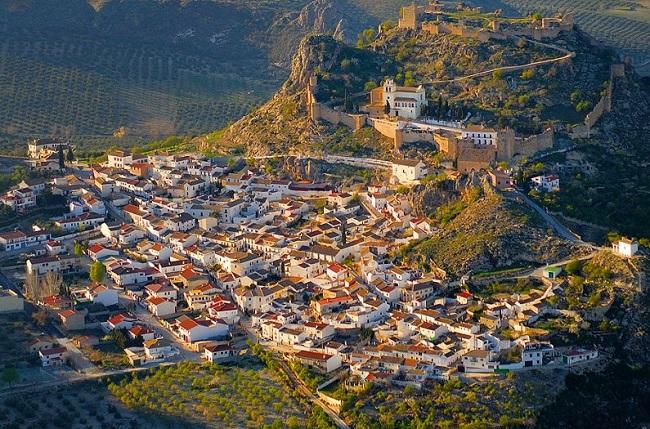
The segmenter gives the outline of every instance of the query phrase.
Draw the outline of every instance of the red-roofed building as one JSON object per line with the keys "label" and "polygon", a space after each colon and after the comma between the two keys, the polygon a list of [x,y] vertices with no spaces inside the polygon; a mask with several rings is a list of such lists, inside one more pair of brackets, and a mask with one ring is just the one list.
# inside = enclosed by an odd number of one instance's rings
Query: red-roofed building
{"label": "red-roofed building", "polygon": [[457,302],[462,305],[466,305],[473,299],[473,295],[469,292],[467,291],[463,291],[459,293],[458,293],[456,297]]}
{"label": "red-roofed building", "polygon": [[119,313],[110,317],[107,321],[102,323],[102,328],[105,332],[109,332],[115,329],[131,329],[137,321],[137,318],[131,315],[123,313]]}
{"label": "red-roofed building", "polygon": [[170,315],[176,313],[176,303],[165,298],[161,297],[154,296],[150,296],[146,301],[148,309],[152,314],[158,317],[162,317]]}
{"label": "red-roofed building", "polygon": [[236,305],[230,302],[223,301],[219,298],[211,302],[208,308],[208,312],[210,316],[224,320],[227,324],[235,324],[239,322],[240,317],[238,309]]}
{"label": "red-roofed building", "polygon": [[85,329],[85,313],[70,309],[66,309],[68,310],[63,310],[58,313],[62,326],[67,330],[81,330]]}
{"label": "red-roofed building", "polygon": [[204,358],[209,362],[220,363],[230,361],[232,360],[235,354],[231,344],[227,343],[220,344],[209,344],[205,346],[204,351]]}
{"label": "red-roofed building", "polygon": [[44,306],[51,310],[61,310],[70,308],[72,306],[72,302],[69,298],[59,295],[51,295],[42,298],[38,303],[39,305]]}
{"label": "red-roofed building", "polygon": [[190,343],[198,341],[212,339],[225,336],[230,332],[228,326],[223,320],[217,319],[195,319],[185,316],[177,320],[176,331],[177,335],[184,341]]}
{"label": "red-roofed building", "polygon": [[330,264],[327,268],[326,272],[328,277],[333,281],[338,283],[342,282],[345,278],[347,273],[347,268],[340,264],[336,262]]}
{"label": "red-roofed building", "polygon": [[292,356],[293,358],[301,363],[322,373],[329,373],[341,367],[342,362],[340,356],[336,355],[331,355],[320,352],[302,350]]}
{"label": "red-roofed building", "polygon": [[135,339],[139,336],[144,340],[150,340],[155,338],[155,332],[150,328],[146,326],[140,325],[135,325],[128,330],[128,335],[130,339]]}
{"label": "red-roofed building", "polygon": [[312,301],[312,305],[319,314],[323,314],[334,311],[347,305],[353,304],[356,300],[352,296],[346,295],[345,296],[329,298],[325,298],[318,301]]}
{"label": "red-roofed building", "polygon": [[67,351],[66,347],[55,347],[47,349],[39,350],[39,355],[43,367],[59,366],[64,364]]}

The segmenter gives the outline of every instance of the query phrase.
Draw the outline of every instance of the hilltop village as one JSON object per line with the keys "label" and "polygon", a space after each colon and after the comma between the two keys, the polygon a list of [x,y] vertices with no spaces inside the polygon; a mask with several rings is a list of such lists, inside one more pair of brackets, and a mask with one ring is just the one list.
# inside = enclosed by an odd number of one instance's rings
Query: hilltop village
{"label": "hilltop village", "polygon": [[[357,130],[368,126],[394,141],[394,156],[390,160],[336,155],[215,156],[196,152],[133,151],[111,147],[102,158],[86,164],[75,160],[73,144],[62,138],[32,139],[27,143],[29,173],[0,198],[11,218],[0,233],[3,267],[0,282],[0,313],[26,313],[42,330],[39,334],[25,333],[29,360],[59,379],[124,373],[132,368],[150,368],[183,361],[235,363],[253,353],[272,353],[329,414],[336,415],[344,408],[343,399],[327,392],[332,384],[349,393],[375,386],[400,392],[425,389],[441,381],[476,382],[507,374],[540,371],[542,376],[597,369],[610,358],[613,351],[572,334],[596,331],[606,336],[620,327],[607,313],[618,304],[617,293],[644,287],[631,272],[643,250],[635,239],[616,237],[611,246],[601,247],[585,242],[527,196],[523,188],[548,196],[561,190],[560,178],[543,170],[516,184],[516,159],[556,148],[556,128],[550,127],[537,135],[518,136],[511,128],[493,128],[468,116],[457,121],[428,117],[427,84],[399,85],[389,77],[367,92],[366,104],[353,114],[317,101],[318,78],[310,77],[303,106],[312,123],[324,121]],[[449,274],[434,259],[418,265],[405,258],[405,250],[431,240],[445,226],[433,216],[424,216],[412,196],[436,181],[448,181],[456,192],[504,198],[518,206],[527,223],[540,222],[541,242],[560,238],[569,250],[567,260],[542,259],[524,266],[500,266],[494,271]],[[574,31],[570,15],[523,22],[493,15],[488,27],[448,18],[454,15],[435,2],[427,7],[403,7],[398,30],[452,34],[484,41],[522,36],[545,44],[561,33]],[[566,132],[576,138],[590,133],[601,115],[611,109],[612,81],[625,75],[625,65],[612,66],[610,86],[584,122]],[[433,143],[451,162],[434,165],[402,154],[403,144],[423,141]],[[281,161],[289,158],[342,168],[315,180],[283,169]],[[358,170],[373,171],[368,180],[357,180]],[[37,383],[19,375],[17,383]],[[557,62],[572,56],[563,51]],[[451,205],[454,216],[463,209]]]}
{"label": "hilltop village", "polygon": [[[35,338],[42,366],[68,365],[86,371],[93,367],[84,355],[108,338],[125,337],[123,353],[132,365],[148,365],[183,359],[205,359],[216,362],[235,361],[250,339],[282,354],[289,362],[297,362],[320,374],[350,373],[345,384],[352,389],[367,382],[420,388],[429,382],[472,373],[490,374],[534,368],[564,368],[599,358],[598,350],[567,346],[556,347],[527,333],[547,315],[559,314],[558,299],[567,283],[560,264],[530,271],[527,287],[516,293],[478,296],[469,290],[470,277],[451,278],[440,268],[426,272],[398,263],[394,253],[404,245],[427,238],[437,229],[429,218],[415,216],[411,204],[400,188],[413,186],[428,176],[427,166],[419,160],[403,160],[384,165],[391,180],[354,189],[335,188],[331,184],[273,179],[257,168],[240,161],[207,158],[193,153],[140,155],[124,150],[110,150],[104,163],[87,168],[68,166],[67,174],[49,180],[27,181],[12,192],[13,196],[53,194],[65,198],[69,208],[65,215],[51,219],[51,227],[0,232],[0,243],[5,254],[27,255],[25,272],[15,273],[25,286],[3,290],[2,309],[14,311],[23,309],[23,297],[36,305],[44,320],[65,338]],[[40,147],[43,158],[58,152],[65,141],[34,140],[29,148]],[[632,257],[638,250],[638,243],[623,239],[613,251],[623,257]],[[329,162],[359,164],[369,160],[337,157]],[[553,192],[553,180],[535,183]],[[16,205],[16,210],[29,214],[29,207]],[[495,191],[513,186],[493,184]]]}

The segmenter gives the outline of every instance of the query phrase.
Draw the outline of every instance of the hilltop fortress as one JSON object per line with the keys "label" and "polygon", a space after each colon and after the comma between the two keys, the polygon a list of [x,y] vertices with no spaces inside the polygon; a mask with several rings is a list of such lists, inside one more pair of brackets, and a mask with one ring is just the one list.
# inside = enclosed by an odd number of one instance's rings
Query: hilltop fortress
{"label": "hilltop fortress", "polygon": [[[530,156],[540,151],[554,148],[556,139],[555,129],[551,126],[539,134],[528,136],[517,136],[512,128],[494,129],[479,124],[469,124],[464,121],[445,121],[424,117],[424,111],[428,103],[425,85],[411,86],[399,86],[391,79],[387,79],[378,87],[369,91],[369,103],[359,107],[359,114],[350,114],[316,101],[318,82],[316,76],[311,76],[306,91],[306,108],[309,118],[315,122],[322,120],[335,125],[344,125],[355,131],[367,126],[372,127],[381,134],[393,140],[395,153],[399,153],[404,143],[429,142],[455,162],[457,169],[462,172],[484,169],[488,169],[498,162],[511,160],[516,156]],[[484,14],[472,9],[463,8],[455,12],[446,12],[441,4],[435,3],[422,7],[413,5],[402,8],[398,27],[403,30],[450,34],[486,41],[491,39],[528,38],[539,40],[558,37],[561,32],[574,30],[573,18],[569,15],[552,18],[501,18],[498,13]],[[607,90],[582,123],[567,129],[570,138],[585,138],[592,135],[594,127],[603,114],[611,110],[613,89],[615,80],[625,75],[625,64],[612,64]],[[556,48],[564,53],[562,57],[538,62],[533,65],[570,60],[575,54],[562,48]],[[532,64],[503,67],[507,71],[524,69]],[[474,25],[477,20],[484,22],[489,17],[490,29]],[[486,71],[471,76],[483,76]],[[454,24],[451,19],[460,20]]]}
{"label": "hilltop fortress", "polygon": [[[499,13],[481,14],[476,10],[460,7],[455,11],[446,11],[443,5],[435,2],[426,6],[418,6],[414,4],[401,8],[398,25],[399,29],[423,31],[433,34],[450,34],[486,42],[492,39],[503,40],[514,37],[526,37],[539,41],[550,38],[555,38],[562,32],[574,30],[574,20],[571,14],[554,17],[548,17],[537,19],[529,18],[502,18]],[[487,19],[489,28],[483,27]]]}
{"label": "hilltop fortress", "polygon": [[[526,138],[517,137],[512,129],[495,130],[478,125],[465,125],[461,122],[446,122],[420,118],[419,111],[423,102],[420,98],[424,91],[424,87],[396,87],[392,80],[387,80],[382,87],[377,88],[371,92],[371,103],[363,109],[367,112],[360,114],[350,114],[336,110],[316,101],[315,95],[318,83],[316,77],[312,76],[307,90],[306,105],[309,118],[315,122],[322,120],[335,125],[344,125],[355,131],[369,125],[383,135],[393,140],[394,148],[398,154],[404,143],[425,142],[434,143],[440,152],[444,153],[455,161],[458,170],[464,172],[489,168],[494,162],[511,160],[514,155],[531,155],[541,150],[553,148],[555,140],[554,131],[549,128],[544,133]],[[387,115],[383,109],[386,100],[391,107],[390,111]]]}

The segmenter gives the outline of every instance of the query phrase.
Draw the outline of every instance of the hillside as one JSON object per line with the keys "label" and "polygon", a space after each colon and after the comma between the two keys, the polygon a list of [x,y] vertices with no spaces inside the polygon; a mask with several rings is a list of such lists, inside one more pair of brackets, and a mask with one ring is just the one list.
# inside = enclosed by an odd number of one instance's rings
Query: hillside
{"label": "hillside", "polygon": [[[335,143],[340,143],[345,139],[355,138],[346,128],[338,128],[325,123],[314,124],[307,117],[305,106],[305,89],[310,74],[315,70],[327,75],[327,96],[344,96],[345,91],[353,92],[362,89],[365,81],[374,75],[394,70],[386,56],[369,51],[350,47],[330,36],[322,35],[313,35],[305,38],[301,43],[293,60],[290,75],[282,88],[266,103],[228,128],[218,142],[204,142],[203,149],[216,151],[243,150],[249,155],[266,155],[274,153],[321,153]],[[381,146],[368,141],[369,154],[379,156],[386,156]],[[372,135],[379,143],[384,139],[372,130],[363,130],[363,134]],[[349,151],[341,150],[335,152],[350,154],[360,154],[364,148]],[[344,71],[341,65],[347,59],[349,64]]]}
{"label": "hillside", "polygon": [[[131,1],[123,0],[0,0],[0,94],[3,100],[0,110],[0,151],[21,154],[27,137],[56,135],[72,137],[80,154],[100,151],[110,144],[131,145],[170,135],[195,135],[210,132],[238,119],[270,97],[288,76],[291,59],[300,39],[307,33],[333,31],[337,28],[353,42],[361,28],[378,25],[377,8],[390,2],[386,0],[359,5],[349,0],[234,1],[156,0]],[[118,139],[112,133],[124,126],[127,135]]]}
{"label": "hillside", "polygon": [[[442,221],[442,227],[429,238],[412,247],[403,249],[402,253],[406,261],[423,266],[434,264],[454,276],[460,276],[468,272],[479,273],[538,264],[542,261],[552,261],[561,260],[571,255],[575,250],[572,245],[550,233],[546,224],[524,205],[509,200],[488,190],[483,190],[481,194],[466,195],[442,208],[447,212],[457,214],[450,220],[450,214],[438,218]],[[445,213],[439,209],[440,214]]]}
{"label": "hillside", "polygon": [[[642,86],[634,74],[630,73],[617,81],[614,91],[613,111],[602,119],[600,125],[602,132],[590,139],[577,142],[570,151],[547,156],[535,161],[542,170],[560,173],[562,184],[559,194],[540,197],[540,201],[551,210],[562,213],[570,218],[576,218],[598,226],[572,222],[572,227],[578,232],[593,240],[602,241],[610,230],[638,238],[650,238],[650,202],[647,196],[650,192],[650,176],[647,171],[650,154],[646,136],[650,130],[650,91]],[[532,173],[533,165],[529,165],[525,171]]]}
{"label": "hillside", "polygon": [[[494,127],[511,127],[521,135],[538,134],[551,123],[562,125],[579,123],[598,100],[609,78],[609,68],[614,59],[610,51],[593,45],[592,39],[580,31],[564,34],[552,45],[510,40],[492,40],[484,42],[448,34],[433,34],[386,28],[380,36],[361,42],[362,48],[352,47],[344,41],[325,35],[309,36],[303,40],[292,63],[291,73],[282,89],[267,103],[226,130],[224,137],[215,147],[222,149],[228,147],[247,148],[249,154],[282,153],[294,142],[293,150],[312,152],[319,148],[326,125],[313,126],[306,122],[303,93],[309,76],[317,76],[318,84],[315,95],[318,101],[352,113],[367,102],[366,90],[378,85],[389,76],[399,84],[415,85],[434,81],[429,90],[430,106],[443,96],[453,112],[471,113],[473,122],[484,122]],[[541,61],[563,58],[568,52],[575,53],[574,58],[510,73],[489,73],[485,76],[452,82],[445,81],[500,67],[520,66]]]}
{"label": "hillside", "polygon": [[537,11],[548,14],[558,12],[571,12],[575,15],[577,23],[587,32],[597,39],[623,53],[632,57],[639,72],[645,75],[650,74],[650,2],[646,0],[471,0],[466,3],[484,7],[485,10],[503,9],[505,13],[510,15],[514,12],[525,14]]}

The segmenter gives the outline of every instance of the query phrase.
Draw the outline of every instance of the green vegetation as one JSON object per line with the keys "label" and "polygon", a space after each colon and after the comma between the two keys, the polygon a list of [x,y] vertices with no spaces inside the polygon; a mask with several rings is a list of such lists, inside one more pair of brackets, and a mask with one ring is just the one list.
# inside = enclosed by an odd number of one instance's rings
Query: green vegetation
{"label": "green vegetation", "polygon": [[332,153],[352,156],[371,157],[382,158],[391,144],[389,140],[372,128],[366,127],[352,133],[347,127],[338,127],[334,132],[327,136],[322,140],[322,144],[314,146],[325,153]]}
{"label": "green vegetation", "polygon": [[[355,429],[383,429],[466,428],[502,427],[507,428],[524,427],[535,415],[534,403],[538,395],[529,383],[509,377],[501,379],[494,379],[480,383],[462,384],[457,378],[447,382],[434,384],[433,389],[418,394],[414,389],[406,389],[401,393],[378,386],[372,389],[372,395],[361,395],[345,415],[355,421]],[[371,408],[374,413],[367,413]]]}
{"label": "green vegetation", "polygon": [[[569,427],[579,429],[608,428],[617,427],[623,422],[632,427],[637,427],[650,419],[650,372],[647,368],[633,369],[624,364],[619,364],[607,367],[604,371],[581,376],[569,374],[566,379],[566,387],[553,401],[540,411],[537,426],[541,429],[564,427]],[[597,407],[593,407],[595,403],[601,404]]]}
{"label": "green vegetation", "polygon": [[471,188],[463,194],[460,198],[456,200],[438,208],[436,212],[436,221],[441,227],[445,226],[455,218],[465,209],[471,204],[477,201],[481,197],[482,193],[480,188]]}
{"label": "green vegetation", "polygon": [[[415,265],[425,270],[440,268],[453,275],[462,275],[470,271],[478,273],[531,265],[546,260],[553,260],[565,257],[573,250],[561,240],[547,236],[547,226],[537,215],[522,205],[505,200],[493,192],[469,188],[463,195],[439,207],[436,211],[436,218],[441,226],[430,238],[410,244],[400,249],[397,255],[403,262]],[[542,246],[540,239],[544,237]]]}
{"label": "green vegetation", "polygon": [[292,396],[275,378],[269,370],[224,367],[214,364],[199,364],[191,362],[184,362],[172,367],[155,369],[144,377],[127,378],[118,383],[110,384],[108,388],[111,393],[129,408],[146,410],[192,421],[227,427],[273,428],[278,427],[277,421],[284,421],[292,417],[291,422],[304,425],[304,414]]}
{"label": "green vegetation", "polygon": [[504,281],[492,283],[488,286],[479,288],[472,291],[484,297],[488,297],[494,294],[502,293],[513,294],[513,293],[524,294],[529,293],[534,288],[543,289],[543,285],[529,278],[523,278],[512,281]]}
{"label": "green vegetation", "polygon": [[27,176],[25,168],[22,166],[18,166],[14,168],[13,173],[0,173],[0,193],[4,193],[10,188],[25,179]]}
{"label": "green vegetation", "polygon": [[90,279],[94,282],[101,283],[104,279],[106,275],[106,268],[103,263],[99,261],[96,261],[91,264],[89,271],[89,275]]}
{"label": "green vegetation", "polygon": [[298,376],[301,381],[311,389],[314,390],[318,387],[317,386],[325,381],[325,377],[323,375],[315,373],[308,368],[296,361],[291,361],[289,365],[293,372]]}
{"label": "green vegetation", "polygon": [[[561,192],[532,195],[551,210],[560,212],[567,216],[583,220],[617,230],[626,235],[641,238],[650,237],[650,200],[643,195],[650,189],[650,176],[645,172],[646,167],[636,161],[646,155],[646,148],[635,149],[635,145],[642,146],[640,142],[630,141],[632,148],[621,151],[600,140],[593,140],[586,144],[579,145],[574,151],[567,154],[558,154],[552,161],[566,163],[571,156],[583,159],[582,164],[591,166],[590,171],[583,172],[579,170],[561,175]],[[518,183],[527,183],[529,177],[536,174],[537,168],[527,171]]]}

